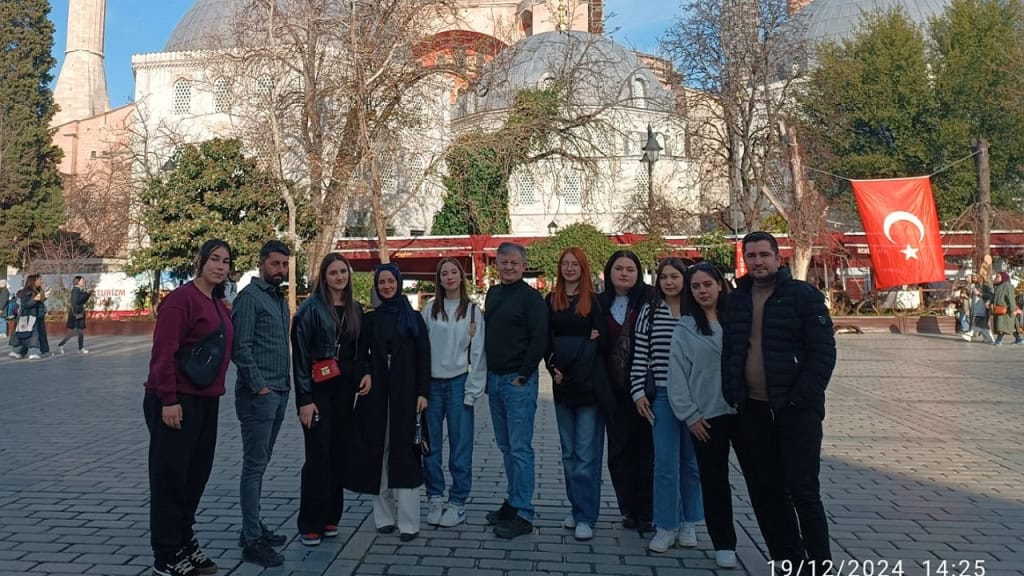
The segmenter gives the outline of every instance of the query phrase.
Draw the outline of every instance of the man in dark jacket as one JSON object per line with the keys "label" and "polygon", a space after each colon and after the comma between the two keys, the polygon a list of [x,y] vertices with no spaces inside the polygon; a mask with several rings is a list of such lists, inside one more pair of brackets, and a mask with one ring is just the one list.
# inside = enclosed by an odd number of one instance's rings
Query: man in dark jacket
{"label": "man in dark jacket", "polygon": [[820,498],[819,471],[826,388],[837,360],[831,319],[822,294],[811,285],[792,278],[788,268],[781,269],[777,239],[765,232],[753,232],[743,239],[743,258],[750,273],[738,280],[738,288],[729,294],[724,330],[722,365],[724,398],[739,410],[742,436],[738,453],[756,516],[772,559],[816,562],[815,570],[822,570],[821,562],[831,558],[826,515]]}

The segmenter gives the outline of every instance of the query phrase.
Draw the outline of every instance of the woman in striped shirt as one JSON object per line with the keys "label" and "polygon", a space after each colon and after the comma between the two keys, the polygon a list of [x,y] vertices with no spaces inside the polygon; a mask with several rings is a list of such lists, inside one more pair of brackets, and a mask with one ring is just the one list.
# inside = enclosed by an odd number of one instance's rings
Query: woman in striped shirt
{"label": "woman in striped shirt", "polygon": [[[696,547],[696,524],[704,519],[698,467],[692,441],[687,426],[674,416],[666,391],[669,358],[673,332],[680,318],[685,266],[678,258],[668,258],[658,266],[655,299],[642,308],[635,329],[635,348],[631,374],[631,394],[638,411],[653,425],[654,447],[654,521],[656,532],[648,547],[653,552],[664,553],[678,542],[683,547]],[[648,370],[652,373],[655,386],[654,399],[649,398],[645,386]]]}

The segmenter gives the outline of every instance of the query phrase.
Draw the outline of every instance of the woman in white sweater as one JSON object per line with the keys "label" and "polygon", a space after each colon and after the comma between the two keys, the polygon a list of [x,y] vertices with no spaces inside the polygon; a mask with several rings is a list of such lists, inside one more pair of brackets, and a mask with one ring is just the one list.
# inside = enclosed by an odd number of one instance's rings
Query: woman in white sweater
{"label": "woman in white sweater", "polygon": [[722,392],[721,364],[722,346],[722,325],[727,289],[722,273],[710,263],[704,262],[686,268],[686,286],[683,298],[683,316],[673,333],[668,369],[667,393],[670,404],[677,419],[685,424],[691,434],[698,464],[707,529],[716,552],[716,562],[719,567],[733,568],[737,565],[735,553],[737,538],[733,522],[732,497],[729,479],[729,452],[737,434],[736,411],[726,402]]}
{"label": "woman in white sweater", "polygon": [[[465,522],[465,504],[471,490],[472,455],[474,434],[474,405],[485,390],[487,373],[484,352],[484,320],[482,312],[469,300],[463,268],[455,258],[443,258],[439,263],[435,276],[435,295],[421,311],[429,332],[431,355],[431,384],[426,415],[428,436],[434,445],[424,459],[424,475],[429,507],[426,522],[434,526],[451,527]],[[446,506],[443,500],[445,482],[443,473],[441,440],[445,420],[448,430],[452,481]]]}

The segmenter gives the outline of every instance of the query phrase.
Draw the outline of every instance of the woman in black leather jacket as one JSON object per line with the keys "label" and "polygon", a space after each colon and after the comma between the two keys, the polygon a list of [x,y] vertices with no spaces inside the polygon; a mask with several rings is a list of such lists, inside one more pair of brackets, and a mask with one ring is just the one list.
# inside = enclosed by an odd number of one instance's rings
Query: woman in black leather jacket
{"label": "woman in black leather jacket", "polygon": [[[358,398],[369,393],[371,382],[367,343],[360,333],[364,322],[362,306],[353,300],[350,265],[346,258],[338,254],[328,254],[321,263],[313,295],[302,304],[294,319],[291,333],[293,369],[296,401],[305,439],[305,462],[302,468],[300,506],[298,527],[302,544],[310,546],[318,545],[323,537],[336,537],[344,503],[343,488],[348,436],[354,404]],[[341,374],[320,382],[313,380],[313,364],[335,358]]]}

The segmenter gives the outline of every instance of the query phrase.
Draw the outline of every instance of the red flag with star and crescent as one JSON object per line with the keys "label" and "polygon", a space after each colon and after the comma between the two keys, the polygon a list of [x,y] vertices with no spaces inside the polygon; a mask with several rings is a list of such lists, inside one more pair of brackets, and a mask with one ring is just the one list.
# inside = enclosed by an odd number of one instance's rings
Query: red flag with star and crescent
{"label": "red flag with star and crescent", "polygon": [[945,280],[943,256],[937,212],[929,177],[874,180],[853,180],[852,185],[866,235],[876,279],[876,286],[881,289],[908,284],[917,284]]}

